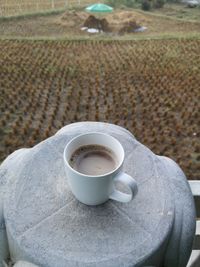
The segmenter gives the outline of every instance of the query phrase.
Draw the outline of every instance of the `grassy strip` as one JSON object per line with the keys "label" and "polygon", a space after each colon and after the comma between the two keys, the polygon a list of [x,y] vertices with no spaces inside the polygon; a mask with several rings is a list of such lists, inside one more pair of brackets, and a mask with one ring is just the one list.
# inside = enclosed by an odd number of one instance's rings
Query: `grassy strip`
{"label": "grassy strip", "polygon": [[22,20],[26,18],[33,18],[41,16],[46,16],[60,14],[66,11],[66,8],[63,8],[61,9],[50,10],[38,12],[33,12],[17,15],[12,16],[0,17],[0,22],[3,21],[21,20]]}
{"label": "grassy strip", "polygon": [[58,37],[7,37],[0,37],[0,41],[8,40],[25,41],[76,41],[103,41],[107,42],[118,41],[130,41],[151,40],[164,40],[175,39],[179,40],[188,39],[195,39],[199,40],[200,38],[200,33],[184,34],[176,34],[178,33],[171,34],[165,33],[167,34],[157,35],[152,35],[146,36],[142,35],[138,36],[130,36],[130,34],[129,34],[122,36],[108,36],[104,35],[94,36],[81,36],[83,37],[78,36]]}
{"label": "grassy strip", "polygon": [[143,15],[147,15],[156,17],[166,19],[179,21],[186,22],[196,23],[200,24],[200,22],[197,20],[191,20],[183,18],[179,18],[167,15],[154,13],[153,11],[145,11],[138,9],[137,8],[137,12],[143,14]]}
{"label": "grassy strip", "polygon": [[71,4],[66,7],[58,9],[50,10],[34,11],[16,15],[4,16],[0,16],[0,21],[4,21],[17,20],[28,18],[32,18],[40,16],[46,16],[60,14],[66,11],[74,10],[79,11],[80,11],[88,5],[83,3],[84,4],[77,5],[79,6]]}

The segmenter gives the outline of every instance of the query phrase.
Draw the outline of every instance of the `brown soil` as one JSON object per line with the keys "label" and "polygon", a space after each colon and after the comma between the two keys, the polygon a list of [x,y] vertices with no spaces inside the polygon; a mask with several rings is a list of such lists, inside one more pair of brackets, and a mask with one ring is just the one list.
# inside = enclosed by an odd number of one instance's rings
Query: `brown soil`
{"label": "brown soil", "polygon": [[135,30],[139,28],[141,26],[137,24],[135,20],[130,20],[132,21],[129,21],[125,23],[124,24],[124,25],[119,31],[120,34],[129,33],[133,33],[134,31]]}
{"label": "brown soil", "polygon": [[107,17],[106,17],[113,32],[119,32],[120,34],[127,33],[133,33],[135,29],[136,29],[141,26],[145,26],[149,24],[151,21],[151,19],[144,15],[139,13],[138,12],[133,10],[134,11],[119,11],[112,13],[108,14]]}
{"label": "brown soil", "polygon": [[82,26],[90,28],[93,28],[101,30],[105,32],[114,32],[122,34],[125,33],[130,33],[134,32],[134,30],[141,26],[148,24],[151,20],[145,16],[134,11],[116,11],[112,13],[108,14],[106,14],[104,18],[98,18],[93,15],[88,15],[88,14],[84,12],[69,11],[65,13],[64,13],[58,21],[59,24],[64,25],[70,27],[74,27],[76,26],[80,28]]}
{"label": "brown soil", "polygon": [[88,14],[84,12],[68,11],[66,12],[58,19],[58,23],[65,26],[70,26],[68,27],[72,26],[72,27],[76,25],[81,26],[86,19],[87,19],[88,15]]}
{"label": "brown soil", "polygon": [[105,32],[109,32],[110,30],[108,21],[104,18],[103,19],[99,19],[92,15],[90,15],[86,20],[83,25],[84,27],[93,28],[104,31]]}
{"label": "brown soil", "polygon": [[139,24],[146,24],[150,22],[152,20],[147,16],[139,13],[139,12],[132,10],[134,11],[118,11],[108,14],[106,18],[110,24],[117,25],[127,23],[129,21],[134,20]]}

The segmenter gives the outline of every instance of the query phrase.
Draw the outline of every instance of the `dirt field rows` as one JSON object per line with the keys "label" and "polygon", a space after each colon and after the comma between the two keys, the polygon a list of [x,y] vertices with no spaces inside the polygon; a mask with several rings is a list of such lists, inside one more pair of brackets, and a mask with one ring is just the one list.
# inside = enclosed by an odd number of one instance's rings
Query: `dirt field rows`
{"label": "dirt field rows", "polygon": [[125,127],[133,133],[137,139],[146,145],[156,153],[162,155],[170,156],[179,163],[190,179],[200,179],[200,119],[199,115],[200,103],[200,56],[200,40],[151,40],[146,41],[112,41],[108,42],[100,41],[0,41],[0,138],[0,156],[1,160],[17,148],[32,146],[50,136],[63,126],[72,122],[90,120],[111,122]]}

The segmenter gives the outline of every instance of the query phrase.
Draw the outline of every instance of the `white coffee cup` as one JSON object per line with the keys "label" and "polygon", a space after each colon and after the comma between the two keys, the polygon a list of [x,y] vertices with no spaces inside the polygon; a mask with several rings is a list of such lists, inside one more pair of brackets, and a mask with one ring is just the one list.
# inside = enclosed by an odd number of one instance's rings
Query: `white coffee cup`
{"label": "white coffee cup", "polygon": [[[127,202],[131,201],[137,192],[137,184],[135,180],[129,175],[122,171],[125,153],[123,148],[119,141],[113,137],[107,134],[97,132],[93,132],[80,135],[72,139],[66,146],[64,150],[64,163],[66,174],[68,179],[68,183],[73,193],[78,200],[83,203],[89,205],[96,205],[101,204],[105,202],[109,199],[115,200],[121,202]],[[102,175],[86,175],[77,171],[70,166],[69,162],[72,155],[79,147],[87,145],[98,145],[103,146],[109,149],[114,152],[117,157],[118,161],[117,167],[110,172]],[[124,193],[115,189],[115,181],[119,181],[124,184],[130,189],[131,193],[129,194]]]}

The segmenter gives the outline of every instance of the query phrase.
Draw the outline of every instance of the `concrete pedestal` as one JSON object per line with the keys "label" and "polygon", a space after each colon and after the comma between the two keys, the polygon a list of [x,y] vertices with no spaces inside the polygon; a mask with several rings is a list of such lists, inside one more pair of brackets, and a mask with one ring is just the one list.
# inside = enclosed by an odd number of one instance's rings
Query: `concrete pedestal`
{"label": "concrete pedestal", "polygon": [[[31,149],[20,150],[4,162],[0,168],[0,183],[4,184],[4,217],[10,252],[12,261],[25,260],[44,267],[115,267],[146,266],[185,267],[190,256],[195,229],[195,209],[192,194],[185,176],[176,163],[167,158],[157,156],[139,142],[127,131],[120,127],[104,123],[87,122],[71,124],[63,128],[54,136],[48,139]],[[107,133],[118,139],[124,147],[125,153],[124,170],[138,182],[138,194],[132,202],[123,204],[111,200],[100,206],[90,207],[80,203],[73,196],[68,186],[63,164],[63,151],[66,144],[75,136],[84,133],[95,131]]]}
{"label": "concrete pedestal", "polygon": [[17,262],[14,266],[15,267],[40,267],[36,265],[28,262],[22,261]]}

